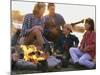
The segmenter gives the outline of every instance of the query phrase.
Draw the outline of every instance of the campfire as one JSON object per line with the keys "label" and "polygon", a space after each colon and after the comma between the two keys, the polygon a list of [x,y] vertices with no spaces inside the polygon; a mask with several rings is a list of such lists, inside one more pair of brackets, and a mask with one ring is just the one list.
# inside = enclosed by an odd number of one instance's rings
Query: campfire
{"label": "campfire", "polygon": [[22,48],[20,49],[24,51],[24,60],[26,61],[30,61],[35,64],[37,64],[39,61],[46,60],[48,56],[46,53],[41,50],[40,50],[34,45],[21,45],[20,47]]}

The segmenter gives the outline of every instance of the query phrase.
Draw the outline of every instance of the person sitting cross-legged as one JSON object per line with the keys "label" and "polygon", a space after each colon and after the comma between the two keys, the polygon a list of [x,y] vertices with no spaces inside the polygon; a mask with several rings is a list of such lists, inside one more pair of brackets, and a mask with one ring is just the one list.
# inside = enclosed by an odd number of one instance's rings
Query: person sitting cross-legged
{"label": "person sitting cross-legged", "polygon": [[94,30],[94,23],[93,19],[89,18],[88,17],[85,21],[85,28],[86,32],[84,33],[83,38],[81,42],[79,47],[75,48],[70,48],[69,53],[70,51],[71,58],[74,64],[77,64],[75,65],[79,64],[86,67],[87,68],[91,68],[89,69],[94,68],[95,68],[95,64],[94,60],[95,62],[94,58],[95,60],[96,50],[96,34]]}
{"label": "person sitting cross-legged", "polygon": [[[66,57],[64,59],[65,65],[68,65],[69,59],[70,58],[69,49],[72,47],[77,47],[79,42],[78,38],[74,35],[70,34],[72,33],[72,26],[69,24],[65,24],[63,27],[62,32],[57,40],[56,40],[55,44],[55,48],[58,52],[64,56]],[[64,63],[63,62],[63,64],[64,64]]]}

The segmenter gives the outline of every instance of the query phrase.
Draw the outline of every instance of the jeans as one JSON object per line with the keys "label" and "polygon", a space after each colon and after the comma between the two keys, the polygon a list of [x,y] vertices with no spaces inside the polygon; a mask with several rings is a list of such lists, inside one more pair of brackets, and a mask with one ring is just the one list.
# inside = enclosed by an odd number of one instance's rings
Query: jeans
{"label": "jeans", "polygon": [[69,53],[70,51],[71,58],[74,64],[78,62],[80,65],[83,65],[89,68],[93,68],[95,65],[95,64],[92,60],[91,62],[92,58],[88,53],[86,53],[82,52],[79,48],[70,48]]}

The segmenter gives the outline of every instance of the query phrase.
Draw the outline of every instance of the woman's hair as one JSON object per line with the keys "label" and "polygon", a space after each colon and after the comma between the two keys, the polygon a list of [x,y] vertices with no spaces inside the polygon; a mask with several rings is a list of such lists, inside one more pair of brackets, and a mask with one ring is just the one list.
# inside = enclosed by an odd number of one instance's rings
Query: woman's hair
{"label": "woman's hair", "polygon": [[55,4],[53,3],[48,3],[48,8],[51,6],[55,6]]}
{"label": "woman's hair", "polygon": [[33,15],[35,15],[39,14],[40,10],[40,9],[45,7],[45,3],[41,2],[38,2],[34,7],[33,11]]}
{"label": "woman's hair", "polygon": [[90,18],[87,18],[85,21],[86,24],[87,22],[90,26],[90,29],[88,30],[93,31],[94,31],[94,20]]}

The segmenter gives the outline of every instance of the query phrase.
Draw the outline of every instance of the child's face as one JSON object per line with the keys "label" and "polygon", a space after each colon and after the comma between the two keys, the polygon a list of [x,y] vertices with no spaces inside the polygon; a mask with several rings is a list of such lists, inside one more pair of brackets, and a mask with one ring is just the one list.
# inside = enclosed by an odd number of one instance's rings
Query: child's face
{"label": "child's face", "polygon": [[62,32],[63,30],[63,34],[65,34],[65,35],[71,32],[70,31],[68,28],[64,26]]}
{"label": "child's face", "polygon": [[85,23],[85,30],[89,30],[90,29],[90,25],[87,23]]}

